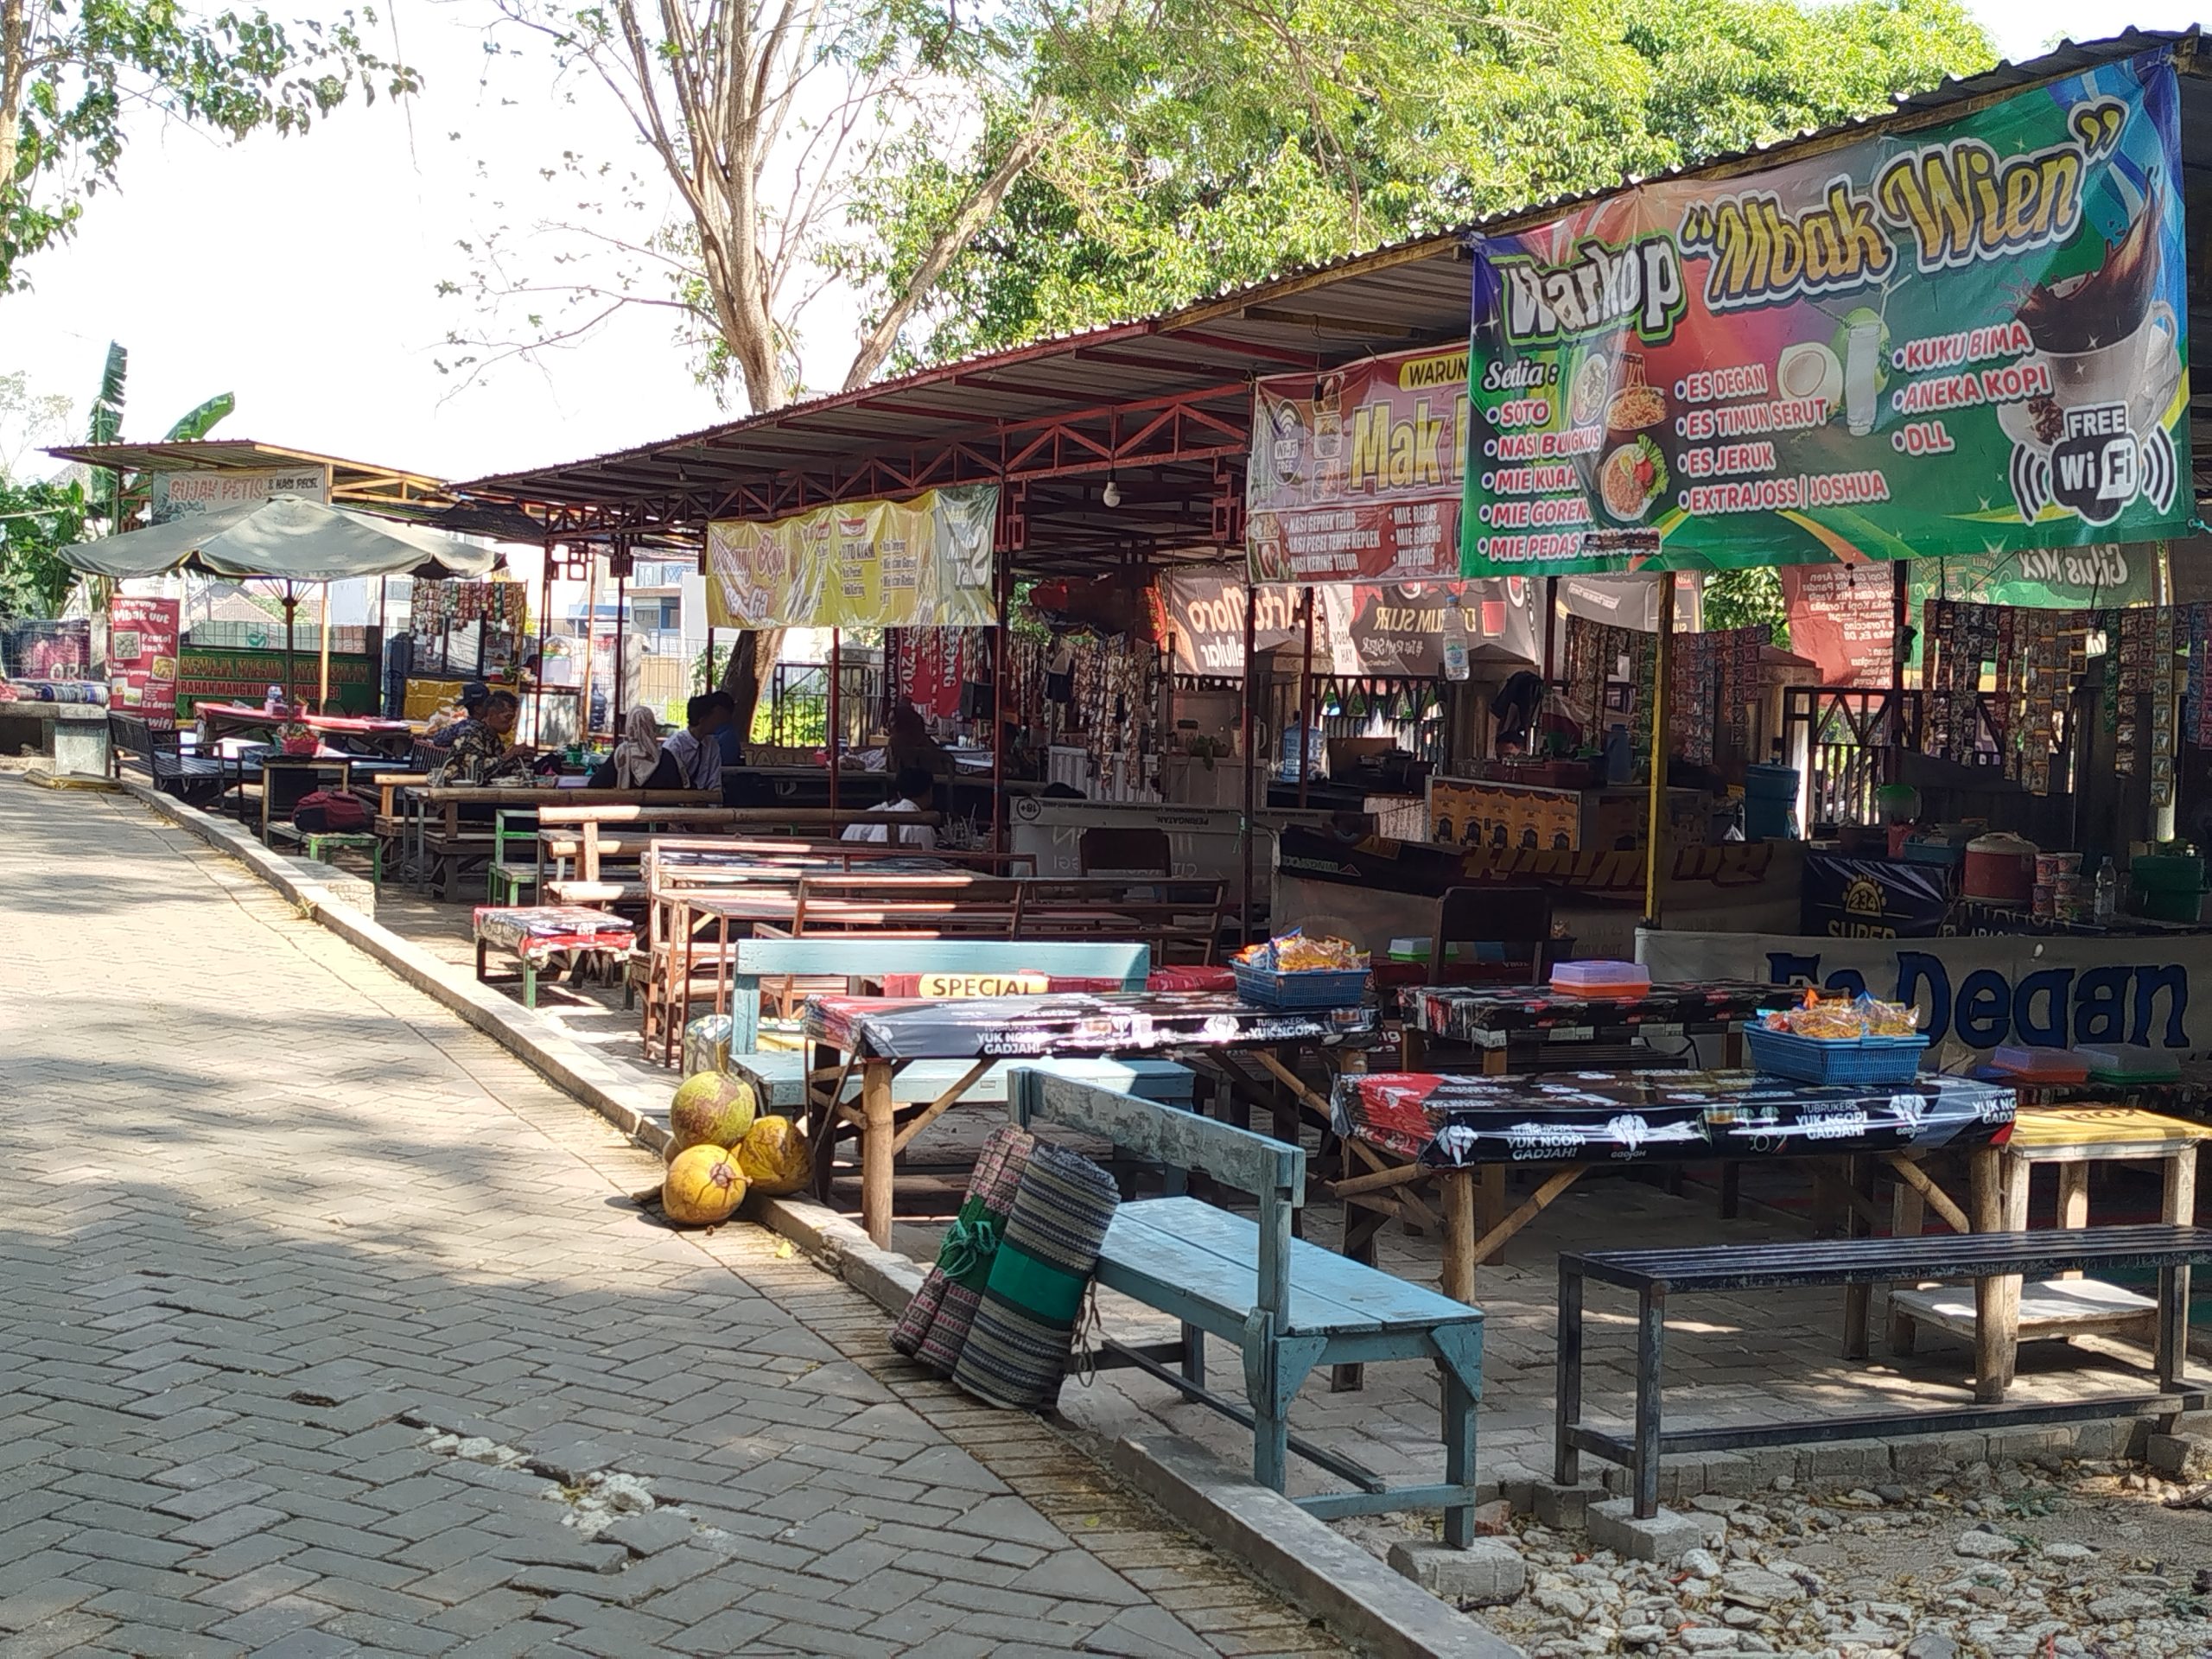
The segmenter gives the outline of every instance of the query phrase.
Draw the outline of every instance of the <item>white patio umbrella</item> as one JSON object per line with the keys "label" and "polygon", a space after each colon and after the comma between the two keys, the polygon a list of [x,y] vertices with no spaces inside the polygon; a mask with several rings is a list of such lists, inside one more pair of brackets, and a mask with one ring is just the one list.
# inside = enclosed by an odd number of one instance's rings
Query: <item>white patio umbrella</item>
{"label": "white patio umbrella", "polygon": [[[179,518],[65,548],[59,554],[67,564],[86,573],[123,581],[187,571],[233,580],[283,581],[286,627],[286,696],[293,696],[295,583],[400,575],[482,577],[500,562],[498,550],[411,524],[291,496]],[[325,626],[322,699],[327,701],[327,630]]]}

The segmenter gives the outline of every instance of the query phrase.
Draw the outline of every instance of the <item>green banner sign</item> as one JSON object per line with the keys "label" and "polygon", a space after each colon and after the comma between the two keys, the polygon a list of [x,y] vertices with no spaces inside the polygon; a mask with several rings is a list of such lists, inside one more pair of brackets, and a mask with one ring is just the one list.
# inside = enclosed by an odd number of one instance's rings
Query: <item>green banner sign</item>
{"label": "green banner sign", "polygon": [[1483,239],[1477,251],[1461,569],[1468,575],[1665,568],[1719,569],[1827,560],[1961,556],[2162,538],[2183,533],[2190,517],[2186,289],[2176,70],[2161,51],[2040,86],[1942,126],[1887,135],[1739,177],[1662,181],[1616,194],[1534,230]]}

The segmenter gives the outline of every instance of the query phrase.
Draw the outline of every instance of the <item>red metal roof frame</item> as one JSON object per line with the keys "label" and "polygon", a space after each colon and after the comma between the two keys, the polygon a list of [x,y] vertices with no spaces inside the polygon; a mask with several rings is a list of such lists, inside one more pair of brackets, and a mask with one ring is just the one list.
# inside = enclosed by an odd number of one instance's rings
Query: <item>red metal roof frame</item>
{"label": "red metal roof frame", "polygon": [[[836,501],[911,495],[938,486],[995,480],[1005,487],[999,544],[1028,570],[1084,569],[1151,556],[1177,543],[1239,544],[1253,379],[1464,339],[1469,297],[1465,252],[1470,236],[1533,224],[1639,181],[1629,179],[1609,189],[1536,204],[1459,229],[1361,253],[1166,312],[947,364],[664,441],[560,466],[488,477],[459,486],[463,495],[510,504],[543,524],[549,539],[625,538],[642,533],[697,534],[710,519],[775,518]],[[2202,92],[2195,29],[2181,33],[2131,31],[1912,94],[1877,115],[1680,170],[1668,176],[1731,176],[1887,130],[1935,124],[2041,82],[2144,51],[2171,49]],[[2199,185],[2212,173],[2212,155],[2196,154],[2184,121],[2184,168]],[[2212,315],[2191,316],[2190,338],[2212,345]],[[1122,499],[1111,510],[1099,498],[1109,479]],[[1029,528],[1041,520],[1052,529],[1033,546]],[[2212,142],[2212,118],[2196,130]],[[2212,442],[2212,418],[2196,424]]]}

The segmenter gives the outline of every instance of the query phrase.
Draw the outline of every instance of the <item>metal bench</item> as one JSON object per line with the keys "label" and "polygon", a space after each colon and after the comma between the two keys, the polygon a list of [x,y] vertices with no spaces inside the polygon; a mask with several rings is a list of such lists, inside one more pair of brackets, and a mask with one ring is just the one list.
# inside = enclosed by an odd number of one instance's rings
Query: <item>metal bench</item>
{"label": "metal bench", "polygon": [[208,804],[219,797],[224,783],[217,758],[185,751],[176,728],[156,727],[144,717],[111,712],[108,717],[111,747],[119,777],[124,756],[129,754],[143,765],[154,786],[195,805]]}
{"label": "metal bench", "polygon": [[[1570,1254],[1559,1258],[1555,1474],[1561,1484],[1575,1483],[1582,1451],[1630,1468],[1636,1516],[1647,1519],[1656,1513],[1662,1454],[1953,1431],[2202,1408],[2209,1396],[2186,1393],[2176,1407],[2186,1363],[2189,1268],[2212,1260],[2212,1229],[2152,1225]],[[2095,1268],[2155,1268],[2159,1275],[2154,1363],[2163,1394],[2024,1406],[1982,1405],[1924,1412],[1830,1415],[1803,1421],[1665,1431],[1662,1425],[1662,1377],[1665,1314],[1671,1294],[1821,1285],[1863,1285],[1969,1278],[1987,1287],[2011,1277]],[[1638,1295],[1636,1423],[1630,1437],[1582,1426],[1583,1291],[1589,1279],[1633,1291]],[[1986,1294],[1977,1342],[1977,1370],[2001,1366],[2002,1334]]]}
{"label": "metal bench", "polygon": [[[1292,1215],[1305,1195],[1305,1154],[1298,1147],[1033,1066],[1014,1070],[1008,1109],[1016,1123],[1051,1124],[1095,1135],[1168,1169],[1172,1186],[1193,1168],[1258,1198],[1257,1222],[1179,1194],[1121,1205],[1110,1226],[1095,1272],[1098,1285],[1175,1317],[1183,1326],[1172,1370],[1153,1353],[1109,1340],[1107,1363],[1130,1363],[1254,1430],[1254,1480],[1281,1492],[1292,1451],[1357,1488],[1294,1500],[1320,1518],[1442,1507],[1446,1542],[1461,1548],[1472,1542],[1483,1315],[1479,1310],[1292,1236]],[[1443,1483],[1394,1489],[1357,1463],[1289,1433],[1287,1412],[1305,1378],[1319,1366],[1411,1358],[1433,1360],[1442,1381]],[[1205,1388],[1204,1341],[1209,1333],[1236,1344],[1242,1354],[1245,1407]]]}

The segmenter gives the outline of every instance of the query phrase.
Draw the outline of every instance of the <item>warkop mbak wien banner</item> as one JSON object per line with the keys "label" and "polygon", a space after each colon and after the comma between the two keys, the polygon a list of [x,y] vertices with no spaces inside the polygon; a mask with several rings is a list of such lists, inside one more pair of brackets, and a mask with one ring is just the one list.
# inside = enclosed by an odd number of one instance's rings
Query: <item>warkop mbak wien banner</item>
{"label": "warkop mbak wien banner", "polygon": [[1483,239],[1477,251],[1461,554],[1467,575],[1624,569],[1644,559],[1680,569],[1949,555],[2158,538],[2182,533],[2190,514],[2185,279],[2176,68],[2156,52],[2038,86],[1943,125],[1872,139],[1742,177],[1662,181],[1612,195],[1534,230]]}

